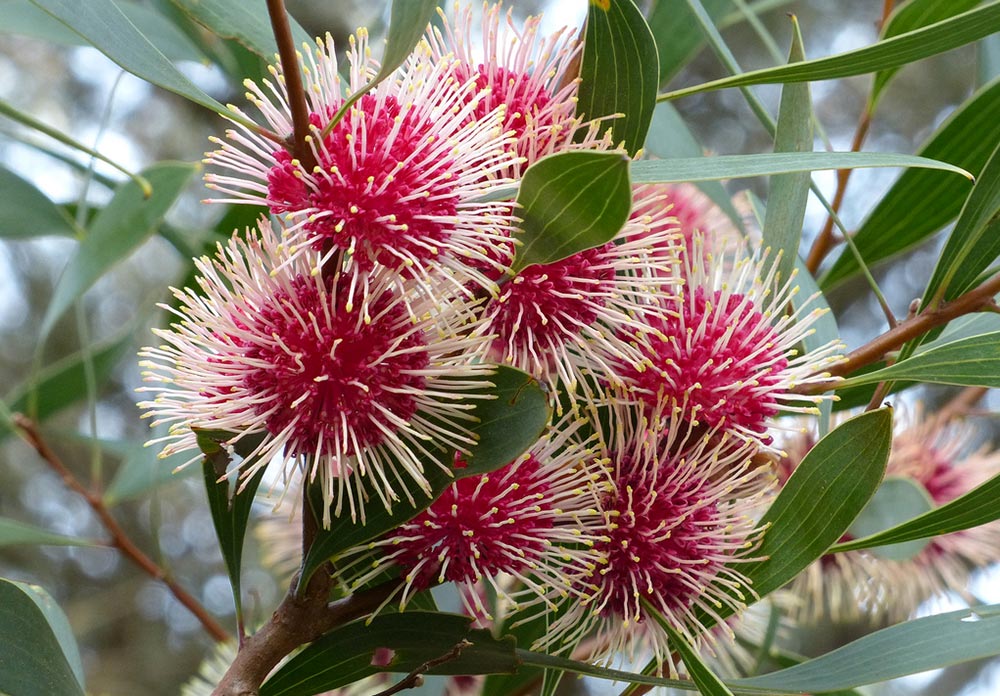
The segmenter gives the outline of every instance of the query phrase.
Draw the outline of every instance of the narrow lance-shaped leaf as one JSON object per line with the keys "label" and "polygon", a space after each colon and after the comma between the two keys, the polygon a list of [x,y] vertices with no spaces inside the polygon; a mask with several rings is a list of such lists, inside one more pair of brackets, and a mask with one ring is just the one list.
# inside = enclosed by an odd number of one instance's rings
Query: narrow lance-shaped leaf
{"label": "narrow lance-shaped leaf", "polygon": [[[513,638],[493,638],[489,630],[471,628],[472,618],[451,613],[409,612],[379,615],[370,622],[358,621],[333,630],[308,646],[270,677],[260,689],[260,696],[306,696],[335,689],[376,673],[387,672],[407,673],[426,667],[426,674],[467,675],[515,672],[518,666]],[[375,651],[380,648],[392,650],[392,657],[388,664],[373,664]]]}
{"label": "narrow lance-shaped leaf", "polygon": [[981,272],[993,264],[1000,252],[1000,235],[995,234],[994,222],[1000,221],[1000,143],[999,141],[978,178],[963,207],[953,230],[941,253],[924,295],[922,307],[934,307],[941,300],[952,299],[968,289]]}
{"label": "narrow lance-shaped leaf", "polygon": [[[111,374],[112,370],[132,345],[131,335],[125,334],[111,343],[93,347],[89,354],[78,353],[50,365],[9,392],[4,399],[7,409],[12,412],[22,412],[35,421],[41,421],[85,396],[87,391],[86,362],[90,361],[96,382],[101,383]],[[12,432],[0,422],[0,439]]]}
{"label": "narrow lance-shaped leaf", "polygon": [[849,387],[886,381],[909,381],[968,386],[1000,387],[1000,332],[992,332],[956,341],[919,353],[885,368],[847,379],[841,386]]}
{"label": "narrow lance-shaped leaf", "polygon": [[[11,239],[19,239],[50,235],[75,236],[80,231],[65,211],[54,203],[32,184],[6,168],[0,166],[0,190],[3,194],[0,198],[0,238]],[[25,211],[31,211],[30,217],[25,215]]]}
{"label": "narrow lance-shaped leaf", "polygon": [[[198,445],[204,455],[202,468],[209,505],[221,550],[231,582],[238,619],[242,622],[241,571],[243,544],[254,496],[266,469],[266,464],[253,459],[245,460],[239,464],[238,484],[233,491],[228,477],[231,458],[225,444],[233,438],[230,433],[211,431],[198,431],[197,436]],[[265,435],[246,436],[233,444],[234,452],[242,457],[250,456]],[[260,467],[250,476],[244,475],[254,466]]]}
{"label": "narrow lance-shaped leaf", "polygon": [[658,99],[672,99],[712,90],[758,84],[779,83],[833,79],[872,72],[906,64],[979,40],[1000,30],[1000,0],[996,0],[982,6],[928,26],[887,39],[866,47],[835,55],[785,66],[752,71],[663,94]]}
{"label": "narrow lance-shaped leaf", "polygon": [[[979,4],[981,0],[911,0],[900,4],[892,13],[882,29],[880,39],[890,38],[943,20],[960,13],[967,11]],[[876,74],[870,97],[870,109],[873,113],[883,91],[899,68],[880,71]]]}
{"label": "narrow lance-shaped leaf", "polygon": [[463,468],[454,468],[454,450],[446,446],[437,448],[438,460],[424,462],[424,472],[432,491],[432,497],[425,497],[417,491],[413,505],[404,499],[396,503],[390,512],[383,507],[371,506],[364,522],[354,522],[346,515],[333,519],[329,529],[320,530],[304,561],[299,585],[304,587],[314,572],[328,560],[347,549],[366,542],[407,521],[423,510],[456,479],[490,472],[510,463],[537,441],[549,421],[550,413],[546,397],[535,380],[525,372],[501,365],[487,382],[485,379],[480,392],[496,398],[470,400],[475,404],[473,414],[479,421],[470,429],[478,438]]}
{"label": "narrow lance-shaped leaf", "polygon": [[632,0],[590,0],[580,72],[581,81],[578,94],[577,113],[586,120],[619,115],[609,122],[615,144],[623,143],[629,155],[634,156],[643,145],[655,105],[659,74],[656,43],[643,15]]}
{"label": "narrow lance-shaped leaf", "polygon": [[[703,149],[673,105],[666,102],[657,104],[653,114],[645,149],[648,154],[660,159],[687,158],[704,157]],[[706,181],[696,184],[701,191],[710,198],[712,202],[724,212],[738,229],[742,230],[743,222],[728,193],[722,184],[717,181]]]}
{"label": "narrow lance-shaped leaf", "polygon": [[524,174],[517,197],[518,214],[522,220],[513,270],[517,272],[532,264],[552,263],[583,250],[601,245],[611,240],[621,229],[627,220],[631,209],[632,197],[627,158],[618,153],[610,152],[573,151],[545,157],[530,167]]}
{"label": "narrow lance-shaped leaf", "polygon": [[[277,51],[277,47],[272,29],[269,23],[266,0],[170,0],[193,20],[221,38],[233,39],[266,60],[272,60]],[[299,46],[312,43],[312,37],[297,23],[293,17],[289,17],[293,38]]]}
{"label": "narrow lance-shaped leaf", "polygon": [[75,0],[31,0],[37,5],[74,31],[128,72],[211,110],[231,118],[237,118],[220,103],[201,90],[173,65],[170,61],[128,18],[112,0],[88,0],[82,3]]}
{"label": "narrow lance-shaped leaf", "polygon": [[644,600],[646,610],[651,613],[665,630],[669,638],[671,646],[679,655],[687,671],[703,696],[733,696],[732,691],[711,670],[700,657],[697,652],[674,627],[655,612],[655,608]]}
{"label": "narrow lance-shaped leaf", "polygon": [[[45,613],[22,584],[0,578],[0,647],[0,693],[22,696],[84,696],[84,691]],[[32,588],[35,593],[41,588]]]}
{"label": "narrow lance-shaped leaf", "polygon": [[967,493],[927,512],[880,532],[838,544],[830,549],[831,552],[842,552],[860,549],[873,549],[886,545],[903,543],[947,534],[981,525],[1000,519],[1000,476],[995,476]]}
{"label": "narrow lance-shaped leaf", "polygon": [[751,155],[729,155],[700,158],[637,161],[632,163],[630,169],[633,183],[671,183],[688,181],[692,182],[763,176],[795,172],[876,167],[918,167],[957,173],[970,180],[973,176],[960,167],[949,163],[917,156],[888,153],[829,152],[810,152],[806,153],[774,153]]}
{"label": "narrow lance-shaped leaf", "polygon": [[[904,477],[890,477],[885,480],[871,500],[852,525],[849,530],[853,538],[863,538],[893,527],[932,509],[933,503],[926,489],[917,481]],[[875,555],[894,561],[906,560],[915,556],[927,545],[927,541],[912,540],[905,543],[882,546],[872,550]]]}
{"label": "narrow lance-shaped leaf", "polygon": [[[923,169],[905,170],[859,227],[853,239],[862,256],[870,265],[920,243],[957,216],[971,188],[970,183],[938,171]],[[996,79],[972,95],[942,123],[916,154],[933,159],[944,160],[961,167],[978,176],[1000,138],[1000,79]],[[828,290],[859,271],[857,262],[850,250],[845,249],[830,269],[821,279],[821,286]],[[978,137],[969,137],[969,133],[976,133]]]}
{"label": "narrow lance-shaped leaf", "polygon": [[95,282],[110,268],[133,251],[151,235],[187,184],[198,166],[186,163],[162,162],[142,173],[152,186],[152,196],[146,197],[137,185],[130,181],[122,184],[112,199],[93,221],[84,240],[60,278],[42,323],[41,334],[46,337],[62,314]]}
{"label": "narrow lance-shaped leaf", "polygon": [[[777,260],[779,276],[782,282],[790,277],[798,252],[811,179],[808,172],[774,175],[770,181],[770,188],[762,233],[764,244],[782,255]],[[813,135],[811,105],[808,83],[788,83],[783,86],[777,122],[774,148],[775,152],[808,152],[813,150]],[[801,32],[798,22],[793,15],[793,40],[789,55],[789,64],[804,60],[805,56]]]}
{"label": "narrow lance-shaped leaf", "polygon": [[921,618],[896,625],[865,636],[826,654],[798,665],[762,676],[731,681],[731,688],[753,687],[788,693],[821,693],[852,688],[1000,654],[1000,605],[989,605]]}
{"label": "narrow lance-shaped leaf", "polygon": [[67,536],[54,533],[37,526],[6,518],[0,518],[0,547],[26,545],[84,546],[96,546],[101,544],[93,540]]}
{"label": "narrow lance-shaped leaf", "polygon": [[372,80],[355,92],[344,102],[324,129],[323,136],[327,136],[355,102],[389,76],[403,63],[416,46],[427,27],[440,0],[393,0],[391,5],[390,22],[386,39],[386,48],[379,70]]}
{"label": "narrow lance-shaped leaf", "polygon": [[[822,312],[813,325],[813,331],[803,337],[803,345],[807,351],[813,351],[839,339],[840,333],[835,315],[831,310],[824,295],[819,289],[815,280],[801,259],[797,256],[795,260],[797,272],[796,280],[801,290],[791,298],[795,310],[805,313],[818,309]],[[832,400],[824,400],[820,407],[819,434],[824,437],[830,428],[833,405]]]}

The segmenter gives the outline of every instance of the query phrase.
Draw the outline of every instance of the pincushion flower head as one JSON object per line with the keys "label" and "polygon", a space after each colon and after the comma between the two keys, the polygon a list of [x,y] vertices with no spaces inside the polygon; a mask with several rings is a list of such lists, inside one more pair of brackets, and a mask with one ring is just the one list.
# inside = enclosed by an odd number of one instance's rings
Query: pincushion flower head
{"label": "pincushion flower head", "polygon": [[[1000,522],[990,523],[935,537],[913,556],[895,559],[878,553],[878,549],[851,551],[824,556],[793,582],[789,590],[798,600],[792,613],[799,621],[812,622],[824,616],[842,622],[865,620],[875,623],[901,621],[911,616],[922,602],[946,592],[953,592],[977,604],[968,594],[969,576],[977,569],[1000,561]],[[967,493],[1000,473],[1000,453],[988,445],[976,447],[977,431],[973,425],[924,414],[918,408],[901,420],[902,425],[894,436],[887,466],[886,479],[905,478],[922,486],[933,507],[939,507]]]}
{"label": "pincushion flower head", "polygon": [[645,418],[635,406],[612,405],[611,428],[601,438],[600,448],[611,473],[613,488],[600,501],[608,520],[607,539],[595,546],[601,557],[596,570],[576,577],[583,598],[568,604],[565,612],[553,624],[543,644],[571,649],[587,637],[592,658],[622,654],[631,659],[652,651],[661,672],[676,673],[662,620],[695,644],[714,640],[698,617],[701,612],[717,620],[723,606],[738,613],[751,598],[743,589],[746,580],[734,566],[751,559],[760,531],[755,529],[760,502],[773,483],[773,476],[752,464],[753,445],[718,431],[699,434],[680,419]]}
{"label": "pincushion flower head", "polygon": [[[342,251],[364,270],[376,263],[405,270],[405,275],[423,280],[436,275],[493,289],[493,282],[475,268],[496,266],[490,249],[508,237],[510,206],[479,200],[498,186],[511,184],[501,174],[510,167],[509,137],[503,130],[505,108],[502,104],[481,114],[477,112],[486,94],[472,77],[463,78],[455,71],[455,59],[444,56],[433,59],[426,43],[418,45],[399,71],[359,99],[331,129],[332,118],[345,101],[332,38],[328,37],[302,62],[311,126],[308,144],[314,165],[294,158],[285,148],[239,123],[227,133],[228,141],[214,140],[221,147],[207,155],[206,163],[228,172],[207,174],[207,186],[230,196],[220,202],[263,204],[287,222],[282,241],[293,257],[306,250],[319,251],[317,266]],[[285,81],[280,66],[271,66],[272,79],[261,86],[247,80],[247,98],[258,108],[271,130],[283,137],[293,132]],[[378,64],[372,59],[364,29],[351,39],[346,94],[356,93],[377,74]]]}
{"label": "pincushion flower head", "polygon": [[541,34],[541,16],[528,17],[519,27],[508,10],[505,14],[501,2],[483,8],[479,37],[473,33],[473,14],[471,6],[457,7],[454,27],[439,8],[443,29],[432,28],[427,37],[435,60],[446,60],[450,55],[456,58],[456,75],[463,80],[471,77],[483,91],[470,117],[480,119],[499,107],[504,109],[503,129],[515,136],[508,147],[518,157],[511,159],[503,173],[517,179],[529,165],[547,155],[574,149],[611,148],[610,132],[601,133],[600,121],[585,121],[576,114],[579,62],[583,47],[575,35],[576,30],[566,27],[547,35]]}
{"label": "pincushion flower head", "polygon": [[628,332],[645,354],[640,366],[623,368],[633,395],[646,405],[647,412],[672,401],[685,404],[686,418],[705,427],[722,429],[765,445],[772,440],[767,434],[768,422],[781,411],[814,413],[820,397],[800,395],[793,390],[799,386],[830,378],[823,370],[839,359],[840,343],[834,342],[800,355],[798,346],[823,310],[806,308],[805,302],[789,314],[787,310],[798,290],[793,277],[785,281],[776,277],[777,267],[766,252],[751,251],[742,243],[730,254],[705,253],[704,235],[696,232],[691,249],[680,247],[682,286],[662,300],[664,313],[653,316],[646,330]]}
{"label": "pincushion flower head", "polygon": [[[357,560],[337,562],[343,573],[350,576],[353,565],[370,569],[351,580],[357,587],[395,567],[405,580],[401,600],[402,605],[415,593],[444,582],[456,582],[470,615],[489,621],[493,618],[483,599],[484,582],[490,586],[501,604],[513,611],[538,604],[553,605],[549,595],[566,598],[573,589],[567,578],[575,573],[593,572],[596,563],[595,544],[604,542],[605,524],[598,502],[608,489],[608,477],[591,440],[581,443],[575,436],[583,421],[578,417],[566,416],[521,457],[494,472],[462,478],[450,485],[426,510],[367,547],[347,552]],[[521,589],[510,592],[511,584]]]}
{"label": "pincushion flower head", "polygon": [[285,458],[287,469],[301,469],[310,480],[320,479],[327,503],[336,500],[335,515],[344,509],[363,518],[365,500],[375,495],[386,508],[402,496],[412,501],[415,489],[429,490],[421,461],[428,442],[443,440],[462,451],[474,442],[468,428],[473,404],[464,398],[489,371],[489,366],[469,361],[470,350],[481,341],[479,326],[461,303],[444,304],[419,294],[404,301],[397,276],[379,265],[363,272],[356,265],[337,268],[330,262],[319,275],[307,254],[291,255],[269,223],[263,219],[258,230],[220,245],[215,259],[196,259],[200,290],[176,290],[178,323],[155,332],[164,344],[140,352],[154,399],[140,404],[155,423],[171,424],[162,455],[197,449],[195,428],[234,432],[231,443],[256,433],[265,436],[255,451],[259,468],[278,455]]}
{"label": "pincushion flower head", "polygon": [[553,396],[563,390],[575,405],[579,392],[589,402],[603,397],[593,386],[593,375],[599,375],[613,386],[624,385],[624,376],[643,368],[644,354],[636,347],[631,335],[644,332],[650,321],[664,310],[660,300],[673,292],[679,280],[676,270],[676,226],[666,207],[654,205],[663,198],[656,190],[643,190],[634,202],[634,212],[614,240],[554,262],[530,265],[502,284],[499,296],[488,301],[482,313],[495,339],[481,347],[484,358],[521,368],[549,386]]}

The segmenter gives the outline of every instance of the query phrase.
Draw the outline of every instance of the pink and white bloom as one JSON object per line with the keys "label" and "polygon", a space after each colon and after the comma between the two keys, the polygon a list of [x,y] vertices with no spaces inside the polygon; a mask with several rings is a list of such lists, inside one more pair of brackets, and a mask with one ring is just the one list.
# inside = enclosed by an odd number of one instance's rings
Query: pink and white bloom
{"label": "pink and white bloom", "polygon": [[542,603],[554,608],[551,597],[566,598],[573,590],[568,577],[580,572],[593,572],[596,566],[595,544],[606,542],[604,518],[598,504],[609,488],[608,476],[590,438],[586,443],[574,439],[583,420],[569,416],[551,428],[548,434],[522,456],[493,473],[463,478],[450,485],[426,510],[370,545],[347,552],[337,563],[343,575],[350,576],[355,566],[371,569],[350,581],[357,587],[395,567],[405,580],[400,603],[404,605],[411,595],[440,583],[455,582],[470,615],[488,622],[495,617],[484,602],[483,583],[491,585],[499,604],[512,611]]}
{"label": "pink and white bloom", "polygon": [[258,229],[220,246],[215,258],[196,259],[200,290],[174,290],[179,320],[168,329],[153,330],[165,344],[142,350],[144,379],[154,385],[143,390],[157,395],[140,405],[156,424],[171,424],[162,456],[181,451],[197,451],[195,428],[233,432],[232,443],[252,434],[267,434],[255,452],[259,469],[275,457],[284,457],[287,470],[300,469],[308,478],[321,480],[326,502],[336,501],[335,516],[345,508],[364,519],[364,503],[374,494],[387,508],[402,496],[412,502],[415,488],[430,493],[423,469],[430,442],[446,441],[464,452],[472,443],[469,393],[490,374],[490,366],[471,361],[471,351],[483,340],[479,324],[460,303],[443,304],[419,293],[405,299],[397,275],[380,265],[369,269],[325,267],[323,275],[313,273],[314,263],[307,254],[292,254],[265,220]]}
{"label": "pink and white bloom", "polygon": [[[263,204],[287,222],[282,241],[292,259],[311,249],[317,268],[339,252],[365,270],[375,263],[396,268],[424,282],[433,275],[446,277],[459,287],[468,281],[493,290],[494,282],[472,267],[497,267],[490,250],[509,237],[510,205],[480,200],[499,186],[511,185],[503,173],[511,169],[510,136],[504,130],[505,106],[481,110],[482,100],[488,96],[473,77],[461,77],[454,58],[432,56],[427,44],[418,45],[401,69],[356,102],[333,128],[329,124],[346,97],[360,90],[378,71],[378,63],[371,57],[365,30],[360,29],[348,52],[350,68],[346,86],[339,75],[334,44],[329,36],[307,55],[302,64],[312,132],[307,139],[315,165],[308,166],[273,141],[235,121],[225,140],[213,139],[220,149],[207,154],[206,163],[224,171],[205,175],[208,187],[227,195],[220,202]],[[259,85],[247,80],[247,98],[262,114],[268,127],[282,138],[293,132],[288,97],[280,65],[269,67],[274,80]]]}
{"label": "pink and white bloom", "polygon": [[460,80],[473,79],[482,92],[472,117],[481,118],[497,109],[504,109],[503,130],[514,135],[509,147],[517,157],[511,160],[503,174],[516,179],[533,163],[547,155],[574,149],[608,149],[612,147],[609,133],[600,134],[600,121],[584,121],[576,115],[579,63],[583,47],[574,28],[564,27],[548,35],[540,34],[541,16],[528,17],[520,27],[514,22],[510,9],[505,14],[501,2],[483,7],[479,37],[473,33],[473,15],[471,6],[457,7],[454,27],[441,10],[442,30],[432,28],[426,36],[434,59],[442,62],[453,56],[456,60],[456,74]]}
{"label": "pink and white bloom", "polygon": [[694,644],[714,640],[698,617],[701,611],[718,621],[720,606],[739,612],[749,599],[745,578],[733,566],[750,559],[761,530],[755,528],[760,503],[775,479],[752,463],[753,445],[714,430],[700,435],[681,420],[645,419],[638,408],[615,404],[609,431],[601,436],[600,450],[608,463],[614,488],[602,499],[602,508],[608,517],[607,540],[595,546],[601,557],[597,571],[576,577],[582,598],[567,604],[565,612],[556,619],[542,645],[573,648],[589,637],[589,658],[608,658],[621,654],[633,659],[652,651],[660,672],[676,673],[666,631],[649,611],[652,606],[664,621]]}
{"label": "pink and white bloom", "polygon": [[732,257],[704,252],[703,236],[696,233],[692,251],[681,248],[683,287],[662,299],[664,313],[653,316],[645,330],[625,332],[644,352],[643,364],[621,368],[633,394],[651,412],[667,402],[685,403],[685,418],[709,428],[718,428],[766,445],[772,439],[767,435],[768,421],[782,411],[817,413],[816,404],[825,397],[796,394],[795,387],[830,378],[824,370],[839,360],[842,345],[836,341],[800,356],[798,346],[822,311],[799,309],[786,313],[799,289],[793,278],[783,281],[776,277],[776,266],[765,252],[750,251],[744,244],[736,247]]}
{"label": "pink and white bloom", "polygon": [[499,296],[487,302],[481,313],[495,339],[482,347],[483,358],[512,365],[529,373],[547,385],[554,396],[564,390],[574,404],[580,392],[588,402],[602,397],[594,393],[595,375],[616,387],[624,385],[624,375],[640,369],[645,358],[630,336],[642,332],[661,310],[660,298],[673,293],[677,281],[674,243],[677,239],[673,218],[664,212],[651,209],[662,197],[654,191],[651,202],[644,197],[635,201],[636,210],[613,241],[552,263],[528,266],[501,286]]}

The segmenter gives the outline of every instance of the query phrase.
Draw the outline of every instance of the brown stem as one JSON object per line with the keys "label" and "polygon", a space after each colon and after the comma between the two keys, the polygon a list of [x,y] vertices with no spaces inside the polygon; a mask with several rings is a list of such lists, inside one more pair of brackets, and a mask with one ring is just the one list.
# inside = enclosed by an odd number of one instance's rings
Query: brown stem
{"label": "brown stem", "polygon": [[35,423],[22,414],[13,414],[12,421],[24,439],[59,476],[67,487],[82,496],[96,514],[111,538],[111,544],[149,576],[164,583],[179,602],[198,618],[206,632],[217,642],[227,641],[231,636],[208,613],[200,603],[168,575],[167,571],[161,567],[134,544],[106,507],[100,495],[84,486],[65,465],[43,439]]}
{"label": "brown stem", "polygon": [[[988,309],[993,302],[993,298],[1000,290],[1000,275],[997,275],[982,285],[950,301],[942,303],[934,309],[925,311],[900,323],[866,344],[851,352],[844,360],[828,370],[831,376],[843,376],[882,359],[888,353],[899,348],[907,342],[960,316],[974,312]],[[803,387],[800,393],[820,393],[836,386],[835,379],[826,382],[816,383]]]}
{"label": "brown stem", "polygon": [[943,423],[954,418],[958,418],[966,415],[974,408],[989,390],[989,388],[976,386],[974,387],[966,387],[953,398],[938,409],[934,416]]}
{"label": "brown stem", "polygon": [[292,588],[267,622],[258,632],[247,638],[226,674],[213,692],[213,696],[257,696],[260,686],[278,663],[300,645],[314,641],[331,629],[372,612],[399,589],[397,582],[387,583],[328,604],[328,587],[318,587],[315,579],[301,596],[295,595],[293,579]]}
{"label": "brown stem", "polygon": [[423,683],[423,675],[432,668],[458,658],[463,650],[473,644],[463,639],[453,647],[448,653],[423,663],[408,674],[396,684],[376,694],[375,696],[391,696],[406,689],[420,687]]}
{"label": "brown stem", "polygon": [[307,140],[311,132],[308,108],[297,51],[295,47],[287,12],[283,0],[267,0],[267,4],[270,20],[278,49],[279,56],[293,122],[293,131],[289,148],[294,157],[299,160],[305,171],[311,172],[316,165],[315,158]]}

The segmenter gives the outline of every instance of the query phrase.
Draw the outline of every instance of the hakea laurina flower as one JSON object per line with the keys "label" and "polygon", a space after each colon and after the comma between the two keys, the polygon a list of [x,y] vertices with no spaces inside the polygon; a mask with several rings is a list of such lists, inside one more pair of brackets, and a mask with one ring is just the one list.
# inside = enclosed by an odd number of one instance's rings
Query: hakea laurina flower
{"label": "hakea laurina flower", "polygon": [[666,207],[655,207],[663,198],[656,190],[646,189],[634,205],[634,212],[613,241],[552,263],[531,265],[504,283],[498,296],[487,303],[482,312],[494,340],[481,346],[484,358],[509,364],[528,372],[547,385],[554,396],[564,390],[574,404],[579,391],[589,401],[600,398],[594,391],[592,375],[599,375],[613,386],[624,385],[623,377],[643,369],[645,356],[636,346],[631,336],[645,332],[650,323],[664,322],[662,299],[676,290],[676,226]]}
{"label": "hakea laurina flower", "polygon": [[755,528],[760,502],[774,482],[774,476],[752,463],[753,445],[725,433],[711,432],[698,435],[683,419],[647,419],[636,406],[612,405],[611,426],[599,446],[611,472],[613,487],[600,501],[608,518],[607,539],[595,546],[601,557],[596,570],[575,577],[581,598],[568,604],[540,645],[573,649],[589,636],[587,651],[591,659],[622,654],[633,659],[651,650],[661,672],[677,673],[661,619],[693,643],[714,640],[698,617],[701,612],[716,619],[722,606],[737,612],[752,598],[740,588],[746,581],[736,568],[740,562],[750,560],[759,534]]}
{"label": "hakea laurina flower", "polygon": [[[460,77],[454,57],[432,57],[428,44],[419,44],[402,69],[360,99],[332,129],[328,126],[348,95],[361,89],[377,72],[378,65],[371,57],[365,30],[351,40],[349,77],[345,86],[340,78],[332,38],[320,41],[303,62],[311,128],[307,143],[315,165],[307,165],[242,123],[227,132],[228,141],[214,140],[221,148],[207,155],[206,163],[228,172],[207,174],[207,186],[230,196],[219,201],[265,205],[288,223],[282,239],[292,258],[304,250],[318,250],[317,266],[343,251],[364,270],[376,263],[405,270],[404,275],[428,282],[431,275],[454,276],[455,285],[471,282],[492,290],[494,282],[475,269],[497,267],[491,248],[509,238],[510,205],[480,200],[496,187],[511,184],[502,174],[511,168],[510,136],[503,129],[506,108],[480,109],[488,90],[481,90],[474,77]],[[283,137],[293,132],[285,83],[280,66],[270,66],[274,81],[265,81],[263,87],[247,81],[247,97],[263,115],[270,129]]]}
{"label": "hakea laurina flower", "polygon": [[457,58],[456,74],[462,79],[473,78],[482,92],[472,117],[481,118],[498,108],[505,108],[504,130],[514,134],[510,148],[518,157],[511,160],[505,174],[518,179],[526,167],[547,155],[572,149],[606,149],[611,146],[610,133],[600,133],[600,121],[585,122],[576,114],[579,64],[583,46],[575,36],[575,30],[565,27],[548,35],[540,35],[541,16],[528,17],[520,27],[515,24],[510,11],[503,13],[502,2],[483,8],[480,37],[473,34],[471,6],[461,7],[456,4],[456,21],[453,27],[441,10],[443,31],[433,27],[427,37],[435,60],[445,60],[452,55]]}
{"label": "hakea laurina flower", "polygon": [[[972,571],[1000,561],[1000,521],[932,538],[916,555],[904,560],[893,560],[868,551],[856,551],[827,555],[812,565],[791,584],[790,593],[796,601],[791,614],[799,621],[810,623],[826,617],[839,622],[898,622],[911,616],[921,603],[936,595],[951,591],[970,599],[967,588]],[[918,408],[894,436],[885,476],[907,478],[923,487],[935,507],[943,505],[968,492],[1000,473],[1000,452],[988,446],[976,447],[977,432],[973,424],[954,421],[946,422],[932,415],[925,417]],[[781,463],[787,472],[798,462],[784,459]],[[811,443],[811,435],[805,434],[800,438]]]}
{"label": "hakea laurina flower", "polygon": [[744,244],[735,247],[734,258],[704,252],[704,235],[696,234],[691,252],[681,247],[683,287],[662,299],[664,314],[653,315],[646,330],[625,330],[645,354],[639,367],[625,366],[621,370],[634,395],[652,411],[665,402],[687,403],[686,419],[704,426],[725,430],[766,445],[772,439],[767,436],[768,420],[782,411],[814,413],[820,397],[796,394],[795,387],[830,378],[823,370],[837,361],[841,346],[838,341],[801,355],[797,349],[822,309],[786,311],[798,289],[793,277],[785,281],[776,277],[777,266],[765,253],[750,252]]}
{"label": "hakea laurina flower", "polygon": [[172,424],[162,455],[196,448],[195,428],[234,432],[232,443],[251,434],[266,434],[255,452],[259,468],[277,454],[321,483],[327,503],[336,499],[336,515],[346,506],[352,517],[364,513],[364,502],[373,494],[387,507],[402,496],[412,500],[411,488],[430,491],[420,462],[428,441],[445,440],[462,451],[474,442],[468,427],[472,405],[465,397],[489,371],[489,366],[469,361],[470,351],[483,340],[477,323],[462,303],[444,304],[421,295],[404,303],[397,276],[380,265],[363,272],[355,265],[337,270],[331,261],[320,275],[312,273],[313,261],[305,254],[291,255],[266,219],[245,241],[236,236],[212,258],[197,259],[200,290],[175,290],[180,321],[156,333],[165,345],[143,350],[145,377],[156,399],[140,404],[155,422]]}
{"label": "hakea laurina flower", "polygon": [[[480,591],[487,582],[501,602],[512,610],[541,603],[553,604],[547,596],[566,597],[573,589],[567,578],[575,573],[594,572],[595,562],[594,544],[606,542],[604,519],[598,507],[599,499],[608,492],[609,481],[591,440],[578,443],[574,438],[583,421],[567,416],[523,456],[493,473],[457,480],[423,512],[370,545],[349,551],[337,566],[357,587],[395,567],[405,579],[400,602],[404,605],[412,594],[441,583],[454,581],[471,616],[493,620]],[[509,595],[510,577],[524,590]]]}

